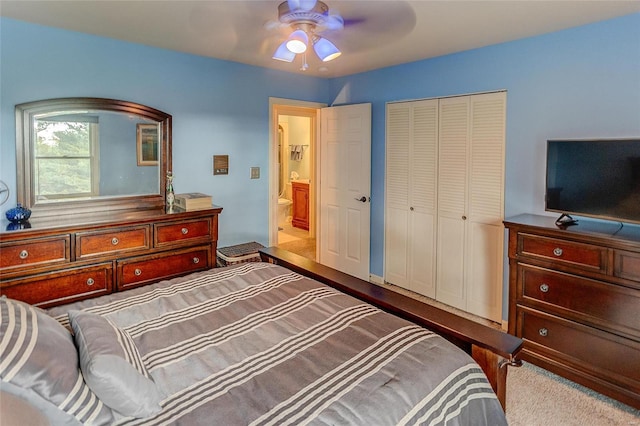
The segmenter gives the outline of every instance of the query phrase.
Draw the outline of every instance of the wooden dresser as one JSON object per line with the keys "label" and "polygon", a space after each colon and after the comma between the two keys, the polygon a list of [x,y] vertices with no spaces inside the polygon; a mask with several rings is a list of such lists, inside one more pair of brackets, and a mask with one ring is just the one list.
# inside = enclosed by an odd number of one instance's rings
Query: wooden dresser
{"label": "wooden dresser", "polygon": [[193,272],[215,267],[218,226],[218,216],[223,208],[215,207],[210,209],[185,212],[177,211],[168,213],[163,209],[153,209],[85,215],[76,215],[44,220],[31,219],[28,229],[6,230],[8,222],[2,222],[3,229],[0,235],[0,294],[43,307],[49,307],[117,291]]}
{"label": "wooden dresser", "polygon": [[520,358],[640,409],[640,226],[580,219],[579,225],[562,229],[558,228],[553,217],[530,215],[521,215],[506,220],[505,225],[509,231],[509,333],[522,338],[525,342]]}

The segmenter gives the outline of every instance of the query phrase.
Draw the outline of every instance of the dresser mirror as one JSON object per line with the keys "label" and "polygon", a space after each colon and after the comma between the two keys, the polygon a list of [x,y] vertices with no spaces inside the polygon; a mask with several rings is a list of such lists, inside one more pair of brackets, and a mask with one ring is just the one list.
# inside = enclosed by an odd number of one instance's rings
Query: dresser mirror
{"label": "dresser mirror", "polygon": [[97,98],[58,98],[16,105],[17,201],[32,211],[32,217],[36,217],[121,210],[152,208],[164,205],[167,172],[171,171],[171,115],[147,106],[125,101]]}

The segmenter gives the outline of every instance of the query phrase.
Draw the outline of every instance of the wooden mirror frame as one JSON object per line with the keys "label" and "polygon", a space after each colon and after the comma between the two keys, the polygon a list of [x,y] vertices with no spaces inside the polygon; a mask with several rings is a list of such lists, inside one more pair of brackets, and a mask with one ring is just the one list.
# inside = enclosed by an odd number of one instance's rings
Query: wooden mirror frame
{"label": "wooden mirror frame", "polygon": [[[32,102],[16,105],[16,146],[17,168],[17,202],[32,210],[32,217],[41,217],[70,214],[92,213],[119,210],[134,210],[160,207],[165,205],[166,179],[167,173],[172,170],[172,116],[159,110],[143,105],[126,101],[101,98],[59,98]],[[159,194],[113,196],[83,200],[67,200],[42,204],[36,204],[33,188],[32,160],[33,146],[33,117],[46,112],[63,111],[67,109],[81,109],[98,110],[123,113],[159,122],[161,130],[159,169]],[[136,140],[132,139],[132,145],[135,149]]]}

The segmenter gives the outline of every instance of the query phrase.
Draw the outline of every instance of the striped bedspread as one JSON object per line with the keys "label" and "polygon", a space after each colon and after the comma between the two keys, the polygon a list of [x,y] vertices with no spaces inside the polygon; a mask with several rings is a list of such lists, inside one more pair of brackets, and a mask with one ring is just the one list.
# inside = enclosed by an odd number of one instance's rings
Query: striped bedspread
{"label": "striped bedspread", "polygon": [[151,376],[164,396],[161,413],[147,419],[119,418],[118,425],[144,424],[219,425],[437,425],[505,425],[506,421],[500,405],[482,371],[469,356],[438,335],[284,268],[267,263],[246,263],[240,265],[203,272],[128,291],[51,309],[49,313],[63,323],[67,321],[66,312],[71,309],[90,311],[106,317],[131,335]]}

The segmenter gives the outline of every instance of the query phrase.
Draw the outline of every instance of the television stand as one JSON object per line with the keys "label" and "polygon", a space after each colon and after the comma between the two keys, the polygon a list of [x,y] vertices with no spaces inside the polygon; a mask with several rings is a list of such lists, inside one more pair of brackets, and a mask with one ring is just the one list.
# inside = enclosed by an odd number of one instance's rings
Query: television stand
{"label": "television stand", "polygon": [[616,399],[640,410],[640,286],[640,226],[631,225],[620,228],[618,224],[584,219],[578,227],[557,228],[554,217],[532,215],[521,215],[504,221],[509,233],[509,333],[523,339],[524,343],[520,358]]}

